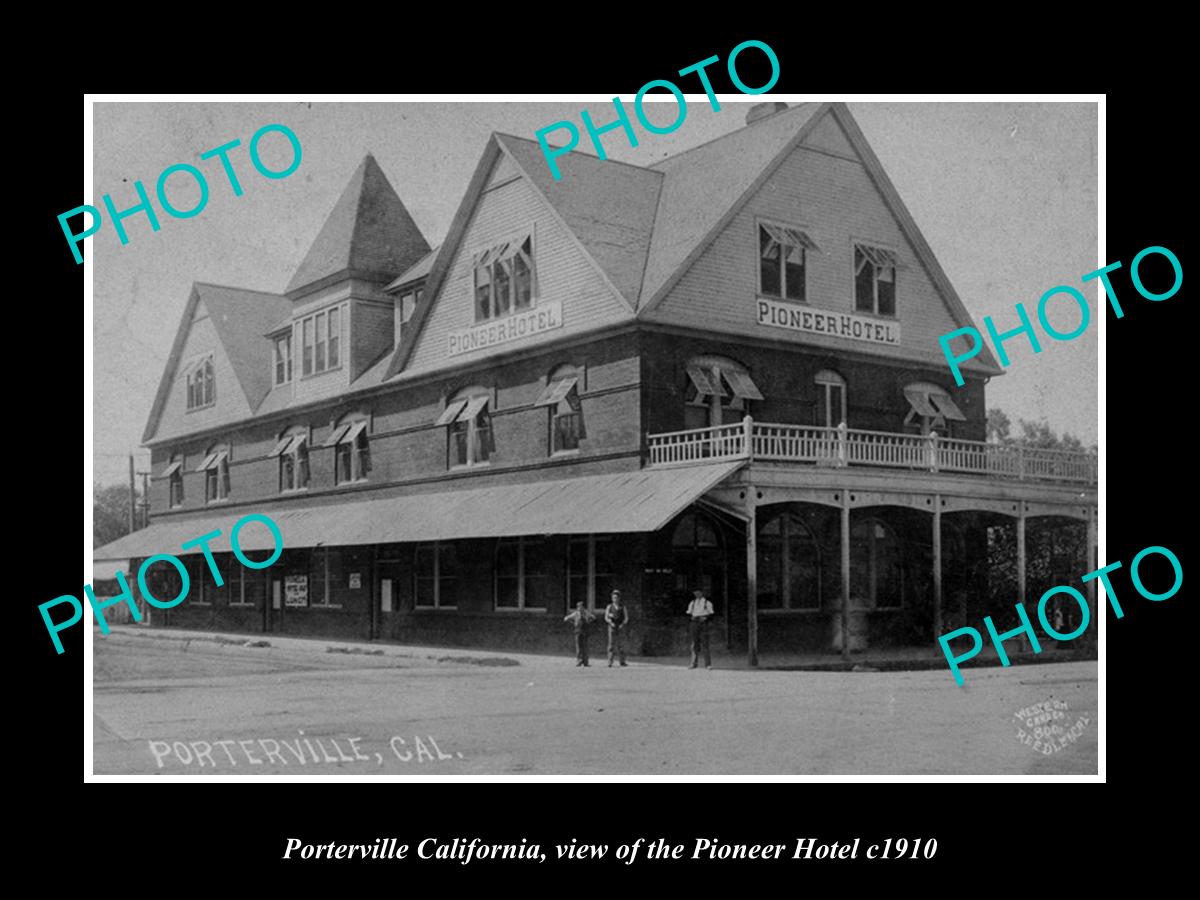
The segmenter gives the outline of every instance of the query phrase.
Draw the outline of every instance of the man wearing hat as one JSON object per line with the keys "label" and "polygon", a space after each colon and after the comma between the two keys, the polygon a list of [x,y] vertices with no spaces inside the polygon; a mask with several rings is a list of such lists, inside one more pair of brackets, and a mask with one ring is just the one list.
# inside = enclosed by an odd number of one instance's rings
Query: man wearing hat
{"label": "man wearing hat", "polygon": [[627,665],[623,645],[623,631],[628,622],[628,609],[621,604],[621,591],[614,589],[611,594],[611,601],[605,612],[605,617],[608,627],[608,653],[609,667],[613,666],[614,656],[619,657],[619,664],[623,667]]}
{"label": "man wearing hat", "polygon": [[699,655],[702,646],[707,670],[712,668],[710,651],[709,628],[709,620],[714,612],[712,604],[705,596],[703,590],[697,589],[693,591],[694,597],[688,608],[692,652],[690,668],[697,668]]}

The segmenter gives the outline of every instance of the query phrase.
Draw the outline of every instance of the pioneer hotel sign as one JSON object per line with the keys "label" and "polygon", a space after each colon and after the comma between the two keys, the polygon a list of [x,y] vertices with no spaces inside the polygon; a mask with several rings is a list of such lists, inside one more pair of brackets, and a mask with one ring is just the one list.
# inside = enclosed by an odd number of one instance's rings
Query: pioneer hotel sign
{"label": "pioneer hotel sign", "polygon": [[845,313],[833,313],[798,307],[794,304],[778,302],[766,299],[758,299],[757,320],[759,324],[797,331],[830,335],[873,343],[899,345],[901,336],[899,323],[894,321],[882,322],[873,318]]}

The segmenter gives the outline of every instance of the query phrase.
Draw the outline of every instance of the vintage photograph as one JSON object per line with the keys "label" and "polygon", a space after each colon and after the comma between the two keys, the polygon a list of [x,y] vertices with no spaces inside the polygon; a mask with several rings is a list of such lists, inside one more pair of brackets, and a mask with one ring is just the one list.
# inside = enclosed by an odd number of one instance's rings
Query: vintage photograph
{"label": "vintage photograph", "polygon": [[[107,627],[92,626],[92,772],[152,776],[730,776],[1096,775],[1099,733],[1096,590],[1098,503],[1097,323],[1106,303],[1090,273],[1098,268],[1097,104],[1078,102],[845,102],[791,97],[689,94],[685,109],[663,91],[638,108],[595,102],[95,102],[92,189],[104,223],[86,240],[94,295],[93,588]],[[977,628],[984,643],[955,679],[938,637]],[[1082,311],[1064,294],[1038,310],[1041,297],[1060,284],[1078,289],[1091,305],[1091,325],[1067,341]],[[1061,593],[1044,608],[1048,623],[1072,640],[1048,637],[1033,612],[1054,585],[1075,585],[1090,608]],[[966,328],[983,336],[975,356],[956,338],[960,385],[939,338]],[[985,616],[1002,636],[1019,628],[1022,601],[1037,629],[990,640]]]}

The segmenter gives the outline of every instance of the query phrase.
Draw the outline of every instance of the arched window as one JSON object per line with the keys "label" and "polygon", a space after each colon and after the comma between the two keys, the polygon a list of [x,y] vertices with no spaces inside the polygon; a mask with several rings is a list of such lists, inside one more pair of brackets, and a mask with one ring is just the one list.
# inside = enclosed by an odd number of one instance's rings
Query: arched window
{"label": "arched window", "polygon": [[164,470],[162,475],[168,479],[169,506],[173,508],[182,506],[184,501],[183,469],[184,459],[183,454],[177,453],[172,455],[168,465]]}
{"label": "arched window", "polygon": [[535,402],[535,406],[548,407],[550,432],[549,444],[551,454],[567,452],[578,450],[580,440],[586,436],[579,390],[580,376],[573,365],[561,365],[552,371],[547,380],[547,385]]}
{"label": "arched window", "polygon": [[793,512],[783,511],[762,521],[757,534],[757,550],[758,606],[762,609],[819,609],[821,604],[820,589],[820,555],[818,543],[812,531],[800,516]]}
{"label": "arched window", "polygon": [[894,531],[879,518],[864,518],[853,523],[851,530],[851,593],[869,608],[896,608],[901,606],[903,591],[902,552]]}
{"label": "arched window", "polygon": [[228,498],[230,491],[229,460],[230,450],[228,444],[219,444],[209,447],[203,460],[196,470],[205,474],[206,483],[205,502],[210,503],[222,501]]}
{"label": "arched window", "polygon": [[187,409],[191,410],[205,407],[215,403],[215,376],[211,354],[193,363],[186,377],[187,391]]}
{"label": "arched window", "polygon": [[448,443],[448,467],[453,468],[487,463],[495,449],[489,411],[491,392],[480,386],[472,386],[459,391],[448,400],[445,409],[434,424],[447,427]]}
{"label": "arched window", "polygon": [[497,542],[494,571],[495,609],[527,609],[544,610],[546,606],[547,561],[545,540],[540,537],[503,538]]}
{"label": "arched window", "polygon": [[750,401],[763,400],[762,395],[745,367],[733,360],[717,356],[700,356],[690,360],[686,366],[687,382],[685,389],[685,424],[688,429],[711,427],[735,422],[750,412]]}
{"label": "arched window", "polygon": [[347,414],[332,431],[324,446],[334,448],[334,468],[335,484],[339,485],[358,482],[366,480],[371,468],[369,441],[369,419],[363,412]]}
{"label": "arched window", "polygon": [[904,424],[914,429],[919,427],[921,434],[928,435],[932,430],[943,436],[950,435],[950,421],[965,421],[965,417],[951,398],[947,390],[935,384],[917,382],[908,385],[902,390],[911,407],[904,420]]}
{"label": "arched window", "polygon": [[820,427],[833,428],[847,421],[847,401],[846,380],[834,370],[821,370],[814,378],[817,391],[817,408],[815,424]]}
{"label": "arched window", "polygon": [[293,426],[282,434],[270,455],[279,458],[279,492],[287,492],[307,489],[309,482],[309,453],[310,431],[307,426]]}

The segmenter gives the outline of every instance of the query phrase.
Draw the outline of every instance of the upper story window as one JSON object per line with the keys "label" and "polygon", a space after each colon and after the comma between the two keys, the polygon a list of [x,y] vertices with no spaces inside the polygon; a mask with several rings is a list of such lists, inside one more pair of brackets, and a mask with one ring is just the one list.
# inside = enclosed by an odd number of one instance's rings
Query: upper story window
{"label": "upper story window", "polygon": [[187,375],[187,409],[192,410],[212,406],[215,402],[215,379],[212,355],[195,362]]}
{"label": "upper story window", "polygon": [[161,476],[168,479],[168,488],[169,506],[173,508],[182,506],[184,501],[183,478],[183,464],[184,460],[182,454],[174,454]]}
{"label": "upper story window", "polygon": [[473,260],[476,322],[503,317],[532,307],[535,293],[535,276],[532,235],[506,242],[477,254]]}
{"label": "upper story window", "polygon": [[760,222],[758,226],[759,248],[759,294],[802,302],[807,300],[806,277],[806,259],[808,251],[820,251],[814,241],[802,229]]}
{"label": "upper story window", "polygon": [[448,427],[448,466],[452,468],[483,464],[488,462],[495,449],[489,410],[490,391],[480,386],[462,389],[450,399],[435,425]]}
{"label": "upper story window", "polygon": [[205,491],[205,502],[209,503],[222,501],[228,498],[230,491],[229,460],[229,449],[227,445],[216,445],[209,448],[204,459],[195,471],[205,473],[206,486]]}
{"label": "upper story window", "polygon": [[309,486],[309,430],[305,428],[293,428],[283,434],[269,455],[279,459],[279,492],[303,490]]}
{"label": "upper story window", "polygon": [[823,370],[818,372],[814,379],[817,390],[816,426],[834,428],[847,421],[847,401],[846,380],[839,374],[831,370]]}
{"label": "upper story window", "polygon": [[708,356],[693,358],[686,366],[688,381],[685,391],[685,424],[688,429],[710,427],[735,422],[749,411],[747,401],[762,400],[763,396],[755,384],[746,368],[733,360],[721,357]]}
{"label": "upper story window", "polygon": [[550,446],[552,454],[578,450],[580,440],[586,436],[581,401],[579,395],[579,374],[574,366],[564,365],[555,369],[551,374],[544,389],[533,405],[548,407],[550,420]]}
{"label": "upper story window", "polygon": [[423,296],[423,285],[406,287],[395,299],[395,339],[397,346],[402,339],[406,328]]}
{"label": "upper story window", "polygon": [[324,446],[334,448],[335,460],[334,472],[336,485],[365,481],[371,468],[369,437],[367,433],[368,421],[359,415],[348,421],[344,421],[335,428]]}
{"label": "upper story window", "polygon": [[903,392],[910,405],[910,409],[904,420],[904,425],[915,427],[919,425],[923,436],[935,431],[944,436],[950,433],[949,421],[966,421],[966,417],[957,406],[944,388],[928,383],[913,383],[904,387]]}
{"label": "upper story window", "polygon": [[344,310],[346,306],[342,305],[318,312],[303,318],[300,323],[302,350],[302,375],[306,376],[320,373],[341,367]]}
{"label": "upper story window", "polygon": [[293,374],[292,349],[292,335],[290,330],[287,334],[274,338],[274,385],[281,385],[291,381]]}
{"label": "upper story window", "polygon": [[857,311],[886,316],[896,316],[896,297],[897,269],[901,268],[893,250],[855,242],[854,247],[854,265],[855,307]]}

